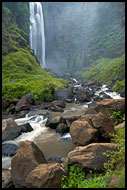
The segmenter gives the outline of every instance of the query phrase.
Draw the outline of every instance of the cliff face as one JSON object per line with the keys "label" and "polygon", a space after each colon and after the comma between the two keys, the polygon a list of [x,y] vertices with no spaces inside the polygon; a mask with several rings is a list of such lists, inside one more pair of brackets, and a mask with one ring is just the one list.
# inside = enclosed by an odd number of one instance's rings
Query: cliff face
{"label": "cliff face", "polygon": [[98,59],[102,57],[109,58],[113,58],[118,57],[124,54],[125,40],[124,7],[124,2],[79,2],[67,2],[69,3],[62,2],[52,3],[46,2],[42,3],[44,12],[45,25],[46,47],[46,57],[48,65],[52,69],[57,67],[61,71],[65,72],[81,70],[85,70],[86,67],[94,63]]}

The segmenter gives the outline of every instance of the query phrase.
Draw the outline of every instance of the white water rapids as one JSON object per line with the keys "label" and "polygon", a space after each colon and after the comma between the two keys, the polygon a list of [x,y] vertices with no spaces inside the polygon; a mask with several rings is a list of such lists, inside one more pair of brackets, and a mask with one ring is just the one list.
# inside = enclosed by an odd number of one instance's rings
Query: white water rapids
{"label": "white water rapids", "polygon": [[44,24],[43,13],[42,6],[40,2],[31,2],[29,3],[30,13],[30,24],[31,22],[30,27],[30,46],[33,51],[34,49],[34,52],[38,59],[42,68],[44,68],[46,67],[45,58],[45,41],[44,28]]}

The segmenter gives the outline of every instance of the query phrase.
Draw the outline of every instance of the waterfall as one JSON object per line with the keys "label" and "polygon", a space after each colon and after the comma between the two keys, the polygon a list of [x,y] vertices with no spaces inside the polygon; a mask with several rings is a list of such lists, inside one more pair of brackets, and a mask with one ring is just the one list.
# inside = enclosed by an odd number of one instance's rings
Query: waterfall
{"label": "waterfall", "polygon": [[40,2],[31,2],[29,3],[30,11],[30,23],[31,21],[30,28],[30,46],[33,51],[34,49],[34,52],[38,59],[42,68],[44,68],[46,67],[45,60],[45,43],[44,26],[44,22],[43,17],[42,6]]}

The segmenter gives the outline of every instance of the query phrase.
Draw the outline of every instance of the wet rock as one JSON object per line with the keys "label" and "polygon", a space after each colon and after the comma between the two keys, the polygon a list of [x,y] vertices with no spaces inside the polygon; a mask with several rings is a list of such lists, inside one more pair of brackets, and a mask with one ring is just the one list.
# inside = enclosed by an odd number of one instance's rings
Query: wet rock
{"label": "wet rock", "polygon": [[60,188],[61,186],[61,182],[62,176],[66,174],[65,171],[60,164],[56,163],[52,163],[50,164],[41,164],[37,167],[31,172],[28,175],[25,181],[26,181],[26,184],[27,188]]}
{"label": "wet rock", "polygon": [[22,132],[26,132],[24,133],[29,132],[33,131],[33,129],[29,123],[25,123],[27,124],[20,125],[20,126],[22,130]]}
{"label": "wet rock", "polygon": [[72,99],[66,99],[65,101],[68,103],[72,103]]}
{"label": "wet rock", "polygon": [[56,128],[58,125],[58,123],[59,125],[62,119],[62,117],[60,116],[55,116],[57,117],[52,117],[47,120],[45,126],[48,127],[53,128],[51,129],[56,129]]}
{"label": "wet rock", "polygon": [[97,102],[97,101],[101,101],[103,98],[99,97],[101,96],[95,95],[93,96],[93,100]]}
{"label": "wet rock", "polygon": [[64,112],[64,109],[58,106],[53,106],[49,109],[52,111],[59,112]]}
{"label": "wet rock", "polygon": [[73,151],[69,152],[67,156],[67,160],[66,163],[70,165],[75,164],[79,166],[82,170],[87,171],[91,169],[97,169],[99,171],[103,171],[104,169],[104,163],[107,163],[109,159],[110,158],[103,154],[107,151],[113,151],[117,150],[117,144],[111,143],[93,143],[86,146],[80,146],[76,147]]}
{"label": "wet rock", "polygon": [[102,100],[107,99],[112,99],[110,96],[103,92],[99,93],[99,95]]}
{"label": "wet rock", "polygon": [[10,170],[6,169],[2,169],[2,188],[6,188],[4,189],[9,188],[15,188],[11,177],[11,173]]}
{"label": "wet rock", "polygon": [[[21,141],[23,142],[19,142],[19,146],[18,151],[15,156],[12,157],[11,166],[11,174],[13,182],[16,188],[22,188],[26,187],[26,185],[25,180],[28,174],[36,167],[40,164],[48,163],[44,156],[42,152],[40,150],[33,142],[29,141]],[[35,184],[35,181],[34,182]]]}
{"label": "wet rock", "polygon": [[56,101],[54,102],[56,106],[63,108],[67,107],[66,106],[65,101]]}
{"label": "wet rock", "polygon": [[7,156],[12,156],[16,154],[18,149],[18,145],[10,142],[6,143],[3,143],[2,146],[2,155]]}
{"label": "wet rock", "polygon": [[55,97],[57,100],[61,100],[72,99],[74,95],[73,92],[73,88],[69,87],[70,88],[60,89],[55,92]]}
{"label": "wet rock", "polygon": [[77,95],[77,99],[81,102],[89,102],[91,98],[89,97],[91,97],[89,93],[89,92],[82,88],[78,90]]}
{"label": "wet rock", "polygon": [[69,129],[65,123],[60,123],[56,128],[56,132],[59,133],[63,135],[65,133],[69,132]]}
{"label": "wet rock", "polygon": [[63,161],[62,162],[61,157],[51,157],[48,159],[48,163],[56,163],[56,162],[61,164]]}
{"label": "wet rock", "polygon": [[81,116],[79,115],[71,115],[69,116],[62,116],[63,120],[65,120],[68,127],[69,129],[70,127],[72,122],[79,119]]}
{"label": "wet rock", "polygon": [[92,127],[91,126],[87,121],[82,121],[76,120],[78,121],[74,121],[71,125],[70,129],[70,133],[72,138],[72,142],[77,145],[86,145],[92,142],[97,142],[98,140],[98,131]]}
{"label": "wet rock", "polygon": [[21,133],[21,127],[17,125],[13,118],[8,118],[10,119],[6,119],[2,121],[2,141],[8,140],[12,140],[19,136]]}

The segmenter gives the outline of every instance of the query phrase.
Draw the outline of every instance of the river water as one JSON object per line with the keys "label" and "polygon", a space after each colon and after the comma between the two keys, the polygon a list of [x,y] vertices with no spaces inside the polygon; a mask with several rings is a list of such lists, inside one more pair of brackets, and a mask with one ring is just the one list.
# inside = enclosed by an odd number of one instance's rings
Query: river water
{"label": "river water", "polygon": [[[51,157],[57,157],[57,156],[61,157],[65,157],[68,153],[69,152],[75,148],[75,146],[72,142],[71,138],[70,133],[67,133],[62,136],[58,133],[56,133],[54,129],[51,129],[47,127],[45,127],[45,123],[47,119],[42,115],[41,115],[44,110],[33,110],[35,111],[30,111],[29,114],[26,114],[25,118],[23,118],[15,119],[15,122],[19,125],[27,123],[29,122],[33,129],[33,131],[26,133],[24,133],[17,138],[12,141],[12,142],[17,144],[22,141],[29,140],[34,142],[43,153],[45,156],[47,160]],[[72,114],[84,116],[83,115],[85,110],[91,102],[88,102],[81,105],[80,104],[66,103],[66,108],[65,108],[63,113],[58,112],[51,112],[49,111],[52,116],[56,116],[61,114],[63,116],[74,115]],[[96,95],[100,95],[98,94],[103,91],[104,92],[112,98],[115,99],[121,99],[120,95],[115,92],[107,92],[108,88],[104,85],[103,85],[100,90],[96,92]],[[6,168],[11,169],[11,161],[12,157],[6,156],[2,156],[2,168]],[[6,143],[10,141],[7,141],[3,143]]]}

